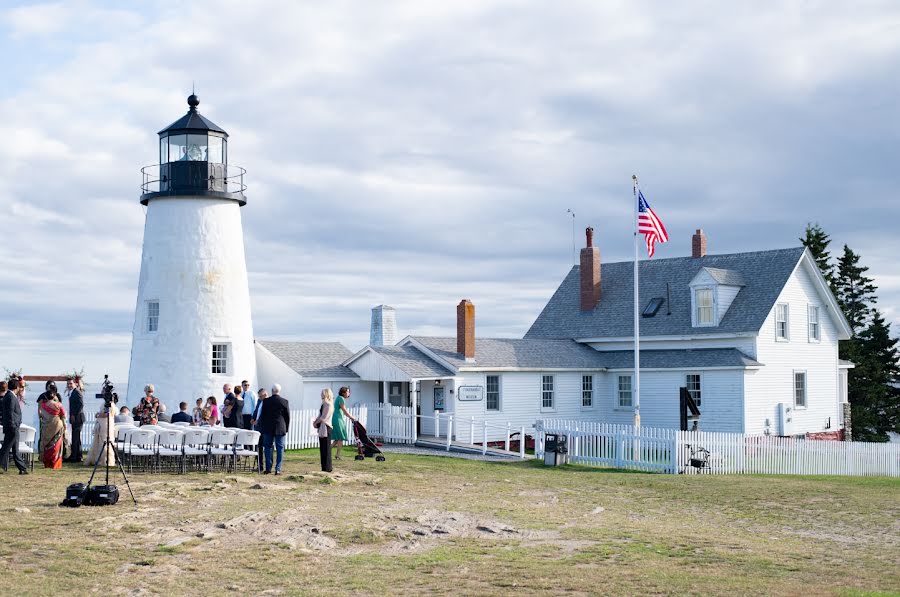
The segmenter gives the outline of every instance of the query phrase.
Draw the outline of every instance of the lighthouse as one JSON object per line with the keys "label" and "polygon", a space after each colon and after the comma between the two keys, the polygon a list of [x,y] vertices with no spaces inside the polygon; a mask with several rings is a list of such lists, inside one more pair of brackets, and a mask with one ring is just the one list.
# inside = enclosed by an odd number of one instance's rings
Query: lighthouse
{"label": "lighthouse", "polygon": [[159,164],[143,168],[141,204],[146,207],[142,257],[135,313],[126,405],[137,405],[146,384],[154,384],[156,397],[173,412],[182,400],[192,405],[196,397],[221,396],[222,385],[247,379],[255,384],[256,370],[249,292],[240,211],[246,205],[244,169],[228,163],[228,133],[198,112],[199,100],[193,93],[188,99],[189,112],[159,133]]}

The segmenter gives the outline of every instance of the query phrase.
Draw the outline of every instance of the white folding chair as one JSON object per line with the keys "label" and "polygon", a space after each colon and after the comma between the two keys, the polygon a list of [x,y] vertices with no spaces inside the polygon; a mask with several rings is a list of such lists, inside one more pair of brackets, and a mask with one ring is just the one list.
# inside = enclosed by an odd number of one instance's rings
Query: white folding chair
{"label": "white folding chair", "polygon": [[116,424],[115,431],[116,429],[115,446],[119,452],[124,453],[126,444],[126,441],[129,434],[137,430],[138,428],[132,425]]}
{"label": "white folding chair", "polygon": [[171,424],[177,427],[190,427],[192,423],[183,421],[179,421]]}
{"label": "white folding chair", "polygon": [[19,444],[18,449],[19,453],[25,455],[28,461],[28,465],[33,473],[34,465],[34,455],[36,451],[35,448],[36,429],[27,425],[21,424],[19,431]]}
{"label": "white folding chair", "polygon": [[218,460],[221,461],[224,468],[235,462],[235,440],[237,435],[237,431],[233,429],[219,428],[213,428],[210,434],[209,443],[209,453],[211,465]]}
{"label": "white folding chair", "polygon": [[209,439],[210,433],[207,429],[199,428],[188,428],[184,433],[182,441],[182,472],[185,472],[188,459],[192,461],[201,461],[204,468],[207,468],[209,452]]}
{"label": "white folding chair", "polygon": [[245,470],[248,469],[251,457],[255,463],[254,470],[259,471],[259,453],[258,449],[261,433],[257,431],[249,430],[241,430],[237,435],[235,441],[235,455],[236,459],[244,459]]}
{"label": "white folding chair", "polygon": [[154,457],[154,445],[156,432],[150,429],[139,428],[127,434],[125,450],[124,451],[128,459],[129,465],[129,470],[132,470],[135,460],[139,462],[144,461],[149,465]]}
{"label": "white folding chair", "polygon": [[173,461],[182,457],[182,446],[184,433],[180,430],[172,429],[164,429],[156,434],[154,445],[154,449],[156,460],[156,467],[157,471],[161,471],[164,464],[166,464],[166,459],[172,459]]}

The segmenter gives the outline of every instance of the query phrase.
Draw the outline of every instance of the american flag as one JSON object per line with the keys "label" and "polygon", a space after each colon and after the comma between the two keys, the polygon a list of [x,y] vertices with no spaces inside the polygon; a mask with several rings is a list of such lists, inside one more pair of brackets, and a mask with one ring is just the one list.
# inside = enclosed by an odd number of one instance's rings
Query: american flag
{"label": "american flag", "polygon": [[668,236],[664,226],[649,205],[640,190],[638,193],[638,233],[645,234],[647,248],[649,257],[654,256],[655,242],[664,243],[668,241]]}

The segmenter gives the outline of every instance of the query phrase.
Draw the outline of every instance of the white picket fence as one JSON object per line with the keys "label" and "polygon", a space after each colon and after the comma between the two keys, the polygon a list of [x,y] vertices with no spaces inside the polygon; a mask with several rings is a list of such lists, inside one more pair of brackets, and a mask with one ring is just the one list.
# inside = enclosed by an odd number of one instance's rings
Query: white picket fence
{"label": "white picket fence", "polygon": [[[536,452],[539,458],[543,456],[545,436],[549,433],[568,435],[569,460],[574,463],[672,474],[707,472],[715,474],[772,474],[900,477],[900,444],[886,443],[843,442],[708,432],[683,432],[677,430],[564,420],[543,420],[537,422]],[[692,466],[692,458],[705,461],[705,467]]]}

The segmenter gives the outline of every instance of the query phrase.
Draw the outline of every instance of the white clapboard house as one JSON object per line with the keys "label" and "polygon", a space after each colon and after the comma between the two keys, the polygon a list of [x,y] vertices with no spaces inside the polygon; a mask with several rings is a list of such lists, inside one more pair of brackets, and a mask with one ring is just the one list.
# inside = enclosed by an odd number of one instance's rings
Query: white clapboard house
{"label": "white clapboard house", "polygon": [[[680,388],[686,387],[699,406],[701,430],[780,435],[842,436],[849,363],[838,360],[838,340],[847,339],[851,331],[811,254],[803,247],[724,255],[706,255],[706,237],[698,229],[690,257],[648,260],[640,262],[641,356],[641,423],[645,426],[676,428],[680,425]],[[408,336],[391,346],[382,343],[396,336],[396,329],[376,330],[375,326],[396,325],[392,310],[382,305],[373,310],[373,342],[355,354],[335,343],[257,342],[257,366],[262,383],[278,380],[300,408],[315,407],[321,387],[351,386],[351,404],[388,404],[411,407],[428,416],[437,410],[465,420],[473,417],[502,425],[531,427],[537,419],[555,418],[630,424],[633,420],[633,262],[601,263],[599,249],[588,244],[581,252],[580,265],[573,267],[522,339],[479,338],[475,332],[475,307],[465,299],[457,307],[457,337]],[[434,420],[422,418],[418,433],[432,435]]]}

